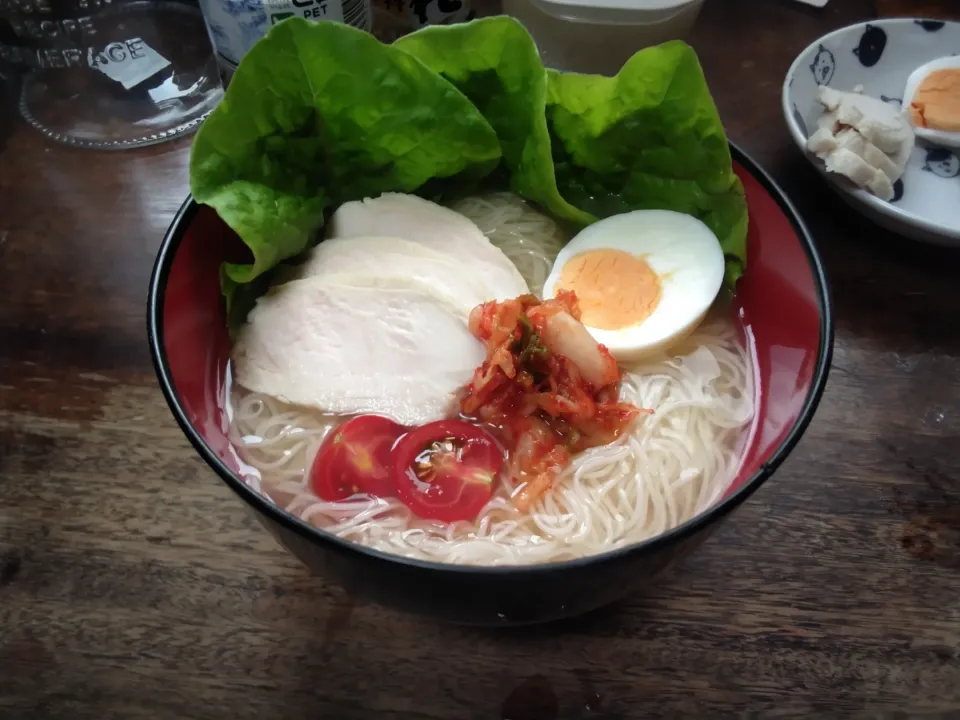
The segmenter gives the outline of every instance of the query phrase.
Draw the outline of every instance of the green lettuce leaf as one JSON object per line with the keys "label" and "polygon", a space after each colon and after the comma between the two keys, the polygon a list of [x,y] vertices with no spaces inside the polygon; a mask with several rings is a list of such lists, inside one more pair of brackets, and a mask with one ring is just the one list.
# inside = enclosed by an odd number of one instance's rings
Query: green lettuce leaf
{"label": "green lettuce leaf", "polygon": [[294,18],[278,23],[245,55],[221,103],[206,120],[195,138],[190,162],[191,190],[197,201],[212,206],[250,249],[252,264],[226,264],[223,270],[224,289],[229,304],[237,283],[249,283],[285,259],[300,253],[311,243],[327,209],[348,201],[389,191],[412,192],[437,179],[469,184],[485,177],[499,164],[502,155],[497,135],[478,109],[455,87],[408,54],[347,25]]}
{"label": "green lettuce leaf", "polygon": [[484,115],[499,137],[511,190],[539,204],[558,217],[582,226],[593,222],[595,218],[570,204],[558,192],[546,119],[547,75],[534,42],[525,28],[513,18],[499,16],[448,26],[430,26],[395,41],[393,45],[412,55],[460,89]]}
{"label": "green lettuce leaf", "polygon": [[529,33],[512,18],[498,17],[451,26],[427,27],[386,47],[370,35],[342,24],[289,19],[275,26],[244,58],[225,96],[197,134],[191,159],[191,188],[197,201],[213,206],[251,250],[252,263],[223,265],[222,280],[232,324],[242,320],[273,269],[313,243],[328,211],[344,202],[386,192],[413,192],[435,198],[471,191],[482,179],[487,186],[513,190],[560,218],[582,225],[613,214],[641,208],[664,208],[697,215],[718,235],[728,260],[727,278],[731,285],[742,272],[748,216],[742,187],[733,172],[727,140],[694,51],[684,43],[673,42],[639,51],[614,78],[545,71]]}
{"label": "green lettuce leaf", "polygon": [[683,42],[674,41],[637,52],[614,78],[548,71],[547,118],[559,191],[573,205],[600,218],[635,209],[669,209],[694,215],[707,224],[719,239],[727,257],[726,280],[731,286],[742,272],[746,257],[747,209],[742,184],[733,172],[728,142],[694,50]]}

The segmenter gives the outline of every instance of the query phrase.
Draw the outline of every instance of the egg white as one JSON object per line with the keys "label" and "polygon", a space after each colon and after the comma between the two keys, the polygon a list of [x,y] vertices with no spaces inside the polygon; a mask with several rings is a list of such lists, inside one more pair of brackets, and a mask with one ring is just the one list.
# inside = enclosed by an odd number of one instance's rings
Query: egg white
{"label": "egg white", "polygon": [[573,238],[559,254],[543,288],[545,297],[554,297],[565,264],[575,256],[588,251],[604,249],[625,251],[644,260],[659,278],[661,289],[660,301],[650,316],[641,322],[618,330],[607,330],[586,326],[593,337],[607,348],[617,361],[631,361],[664,350],[693,331],[703,319],[722,286],[725,269],[724,255],[717,237],[703,222],[690,215],[666,210],[639,210],[609,217],[587,227]]}
{"label": "egg white", "polygon": [[903,99],[903,111],[906,118],[913,128],[916,136],[936,145],[960,149],[960,132],[953,132],[913,126],[909,110],[911,104],[921,84],[926,77],[933,72],[946,69],[960,69],[960,56],[938,58],[919,67],[912,72],[907,81]]}

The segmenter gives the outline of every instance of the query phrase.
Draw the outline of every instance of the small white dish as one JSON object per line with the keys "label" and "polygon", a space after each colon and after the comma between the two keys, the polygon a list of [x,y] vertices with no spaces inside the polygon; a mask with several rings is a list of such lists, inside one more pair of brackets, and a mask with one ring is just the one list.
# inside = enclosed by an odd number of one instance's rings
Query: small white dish
{"label": "small white dish", "polygon": [[850,91],[860,84],[864,93],[900,106],[909,75],[918,67],[932,60],[960,53],[960,23],[909,19],[891,19],[857,24],[833,32],[814,42],[797,57],[787,74],[782,91],[784,117],[793,140],[848,204],[881,226],[915,240],[960,247],[960,154],[948,148],[934,146],[918,139],[903,176],[895,185],[896,196],[889,203],[855,186],[842,177],[825,171],[823,163],[806,149],[807,129],[814,128],[823,108],[816,100],[817,86],[826,85],[838,90]]}

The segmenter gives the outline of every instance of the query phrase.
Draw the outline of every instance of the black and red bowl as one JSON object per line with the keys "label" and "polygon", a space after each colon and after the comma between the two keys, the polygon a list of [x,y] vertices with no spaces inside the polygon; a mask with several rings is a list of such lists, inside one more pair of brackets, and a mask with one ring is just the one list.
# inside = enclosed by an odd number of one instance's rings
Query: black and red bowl
{"label": "black and red bowl", "polygon": [[747,268],[737,287],[736,308],[757,349],[758,413],[748,441],[740,473],[719,505],[658,537],[592,557],[551,564],[517,567],[467,567],[400,558],[334,537],[299,520],[262,498],[241,480],[229,446],[222,388],[229,347],[224,309],[219,288],[219,269],[223,259],[235,259],[243,244],[212,210],[187,198],[165,236],[152,274],[148,302],[148,339],[161,388],[180,427],[213,470],[252,510],[274,537],[310,569],[371,600],[445,621],[485,625],[538,623],[583,613],[624,597],[690,553],[735,509],[766,481],[795,446],[813,416],[827,378],[833,343],[832,314],[826,280],[814,243],[793,207],[771,179],[738,148],[732,147],[736,171],[745,186],[750,214]]}

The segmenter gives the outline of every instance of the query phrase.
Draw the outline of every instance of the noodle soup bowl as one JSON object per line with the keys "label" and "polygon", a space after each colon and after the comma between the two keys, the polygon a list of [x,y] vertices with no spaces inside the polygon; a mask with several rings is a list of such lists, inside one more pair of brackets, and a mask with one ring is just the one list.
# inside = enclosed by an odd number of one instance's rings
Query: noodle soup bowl
{"label": "noodle soup bowl", "polygon": [[732,147],[735,169],[745,186],[750,214],[747,267],[737,287],[734,307],[743,326],[745,340],[755,354],[755,412],[735,479],[716,504],[671,530],[647,540],[578,559],[533,565],[480,567],[423,561],[385,553],[320,530],[284,511],[243,481],[239,458],[231,445],[225,389],[229,352],[227,325],[219,284],[220,264],[242,258],[243,244],[212,210],[188,198],[169,228],[156,261],[148,297],[149,342],[160,385],[175,418],[198,453],[279,542],[314,572],[367,599],[442,621],[482,625],[517,625],[550,621],[600,608],[646,585],[701,544],[731,512],[767,481],[794,447],[813,416],[826,380],[832,351],[832,321],[828,290],[816,249],[798,214],[769,177],[736,147]]}

